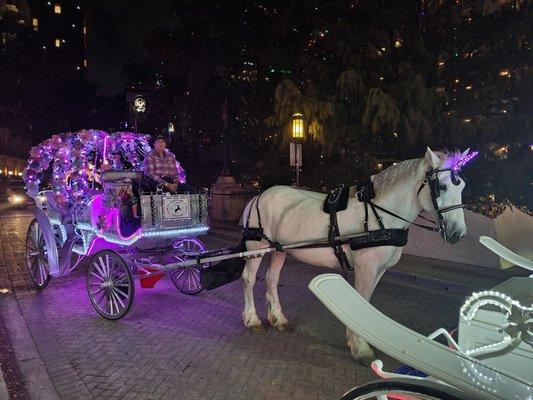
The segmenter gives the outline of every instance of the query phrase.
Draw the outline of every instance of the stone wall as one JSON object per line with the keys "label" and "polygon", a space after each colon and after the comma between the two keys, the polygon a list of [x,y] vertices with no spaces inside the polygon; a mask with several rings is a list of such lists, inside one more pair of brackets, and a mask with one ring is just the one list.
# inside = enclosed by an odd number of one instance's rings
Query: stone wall
{"label": "stone wall", "polygon": [[[457,244],[453,245],[443,242],[442,238],[436,233],[428,232],[416,227],[411,227],[408,244],[404,249],[404,253],[412,255],[499,269],[510,267],[509,263],[505,262],[478,242],[480,235],[490,236],[495,239],[511,250],[529,259],[533,259],[533,218],[519,210],[507,208],[504,213],[495,219],[491,219],[479,214],[465,210],[465,219],[467,227],[467,233]],[[417,219],[417,223],[426,223],[422,219]]]}

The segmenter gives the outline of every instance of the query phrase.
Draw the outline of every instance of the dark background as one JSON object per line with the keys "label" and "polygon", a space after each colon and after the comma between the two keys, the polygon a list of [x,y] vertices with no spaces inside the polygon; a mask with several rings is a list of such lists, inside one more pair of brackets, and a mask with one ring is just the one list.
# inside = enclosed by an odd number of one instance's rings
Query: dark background
{"label": "dark background", "polygon": [[[510,201],[530,209],[533,205],[532,162],[532,87],[531,12],[527,1],[303,1],[156,1],[1,1],[0,13],[0,153],[26,158],[29,147],[56,133],[81,129],[132,130],[136,121],[138,132],[168,134],[169,124],[174,126],[171,147],[186,170],[190,181],[204,186],[213,183],[223,167],[224,134],[229,140],[229,171],[245,184],[258,188],[293,183],[295,169],[288,166],[288,147],[293,113],[303,114],[305,130],[302,185],[321,191],[342,181],[349,184],[402,159],[421,157],[427,145],[435,149],[478,149],[481,155],[465,173],[471,190],[470,201],[489,203]],[[147,106],[145,114],[133,114],[131,101],[137,95],[145,96]],[[225,126],[222,111],[225,101],[228,105]],[[61,5],[61,14],[54,11],[55,5]],[[32,18],[39,19],[37,30]]]}

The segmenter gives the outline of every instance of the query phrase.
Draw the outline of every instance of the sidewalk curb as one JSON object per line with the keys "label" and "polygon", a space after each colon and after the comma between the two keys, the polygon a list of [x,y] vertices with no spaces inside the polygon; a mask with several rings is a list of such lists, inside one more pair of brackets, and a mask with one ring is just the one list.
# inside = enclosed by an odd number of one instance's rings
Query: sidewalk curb
{"label": "sidewalk curb", "polygon": [[9,395],[7,387],[3,376],[2,370],[0,367],[0,399],[9,399]]}
{"label": "sidewalk curb", "polygon": [[[449,293],[463,295],[469,295],[473,292],[481,290],[479,288],[470,286],[451,281],[449,281],[405,271],[396,270],[393,268],[388,269],[383,278],[389,280],[409,285],[424,286],[422,287]],[[235,234],[217,232],[217,229],[211,229],[208,234],[209,236],[224,240],[228,240],[237,243],[242,236],[236,232]]]}
{"label": "sidewalk curb", "polygon": [[24,385],[29,397],[33,400],[53,400],[60,399],[37,350],[33,339],[30,333],[25,320],[20,310],[18,302],[13,296],[4,296],[0,298],[0,311],[4,317],[10,341],[16,356],[18,365],[24,379]]}

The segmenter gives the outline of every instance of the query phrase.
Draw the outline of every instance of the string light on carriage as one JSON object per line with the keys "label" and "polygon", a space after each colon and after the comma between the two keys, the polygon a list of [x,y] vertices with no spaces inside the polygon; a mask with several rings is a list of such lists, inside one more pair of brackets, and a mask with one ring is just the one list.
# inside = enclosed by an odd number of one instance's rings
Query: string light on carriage
{"label": "string light on carriage", "polygon": [[476,348],[465,352],[467,355],[485,353],[492,349],[496,350],[500,350],[513,343],[515,339],[505,329],[517,326],[517,323],[508,320],[513,315],[513,311],[523,314],[533,312],[533,307],[523,306],[521,303],[507,295],[493,290],[487,291],[477,292],[471,295],[463,305],[460,310],[460,318],[467,323],[470,324],[474,318],[477,312],[480,308],[488,305],[501,309],[505,313],[506,321],[497,330],[503,335],[503,339],[499,342],[494,343]]}

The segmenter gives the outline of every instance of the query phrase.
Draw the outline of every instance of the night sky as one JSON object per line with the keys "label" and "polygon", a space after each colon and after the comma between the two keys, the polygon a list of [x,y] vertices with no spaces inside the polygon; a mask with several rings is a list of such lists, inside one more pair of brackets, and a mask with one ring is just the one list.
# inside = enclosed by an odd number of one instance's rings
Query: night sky
{"label": "night sky", "polygon": [[124,0],[113,0],[112,2],[103,0],[90,0],[88,4],[88,70],[89,80],[96,84],[101,94],[110,96],[123,93],[124,83],[121,74],[124,66],[141,59],[144,54],[143,44],[155,31],[169,29],[174,0],[158,0],[153,2]]}

